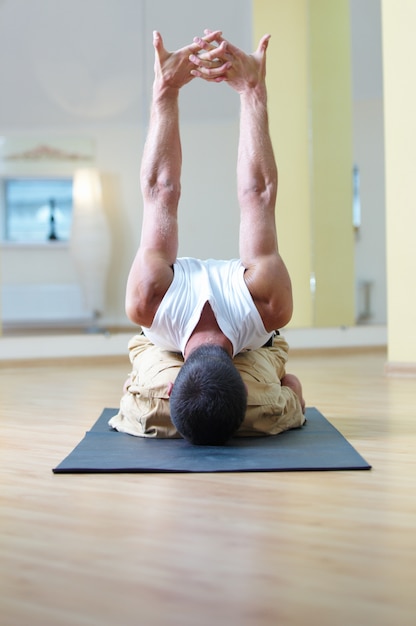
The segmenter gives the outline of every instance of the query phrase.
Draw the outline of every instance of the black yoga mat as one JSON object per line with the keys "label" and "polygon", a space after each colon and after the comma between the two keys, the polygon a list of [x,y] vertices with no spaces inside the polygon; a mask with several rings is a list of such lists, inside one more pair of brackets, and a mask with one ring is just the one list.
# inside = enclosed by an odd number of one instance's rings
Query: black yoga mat
{"label": "black yoga mat", "polygon": [[117,413],[117,409],[106,408],[91,429],[69,455],[54,469],[53,473],[79,473],[188,472],[233,472],[339,470],[363,470],[372,468],[334,426],[315,408],[306,408],[307,423],[300,428],[269,437],[233,438],[227,446],[195,446],[182,439],[150,439],[137,437],[115,431],[108,426],[108,420]]}

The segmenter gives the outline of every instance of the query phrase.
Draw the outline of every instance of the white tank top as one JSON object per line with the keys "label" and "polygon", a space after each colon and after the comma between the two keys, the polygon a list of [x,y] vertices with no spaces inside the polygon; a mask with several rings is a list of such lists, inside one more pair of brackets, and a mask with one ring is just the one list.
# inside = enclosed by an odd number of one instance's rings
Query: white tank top
{"label": "white tank top", "polygon": [[184,353],[185,348],[191,334],[198,322],[205,303],[209,302],[221,330],[233,345],[233,357],[245,349],[257,349],[266,343],[273,333],[266,331],[262,320],[244,280],[244,267],[239,259],[225,261],[212,259],[202,260],[187,257],[177,259],[173,267],[174,275],[172,282],[160,304],[150,328],[142,328],[145,335],[156,345],[165,350]]}

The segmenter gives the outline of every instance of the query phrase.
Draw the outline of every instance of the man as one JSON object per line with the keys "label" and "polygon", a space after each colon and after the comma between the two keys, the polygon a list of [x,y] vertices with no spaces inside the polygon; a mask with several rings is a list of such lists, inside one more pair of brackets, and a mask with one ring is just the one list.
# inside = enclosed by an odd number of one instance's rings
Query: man
{"label": "man", "polygon": [[[184,362],[170,392],[170,410],[172,422],[181,435],[195,444],[224,444],[242,424],[247,406],[247,390],[232,358],[245,350],[257,350],[272,338],[274,330],[287,324],[292,314],[292,295],[290,278],[278,250],[275,220],[275,206],[277,190],[277,170],[268,128],[266,73],[266,51],[270,36],[263,36],[254,54],[248,55],[223,39],[221,31],[206,31],[203,38],[195,38],[192,44],[172,53],[166,51],[160,34],[154,31],[155,72],[149,129],[142,160],[141,179],[144,208],[141,242],[128,278],[125,308],[130,319],[141,327],[147,338],[162,349],[183,354]],[[180,195],[182,157],[179,127],[179,90],[196,77],[213,82],[225,81],[239,94],[241,107],[237,175],[240,210],[240,258],[229,261],[203,261],[188,258],[178,259],[178,230],[177,213]],[[303,406],[302,389],[297,377],[285,373],[280,383],[292,389]]]}

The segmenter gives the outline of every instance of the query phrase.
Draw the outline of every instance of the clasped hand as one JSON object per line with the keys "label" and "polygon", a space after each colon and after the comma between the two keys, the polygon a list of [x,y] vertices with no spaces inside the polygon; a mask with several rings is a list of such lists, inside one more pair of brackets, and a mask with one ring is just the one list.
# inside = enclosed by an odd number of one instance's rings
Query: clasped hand
{"label": "clasped hand", "polygon": [[265,69],[266,51],[270,36],[266,35],[262,37],[256,51],[252,54],[247,54],[223,38],[221,31],[205,30],[203,37],[195,37],[192,44],[174,52],[169,52],[165,49],[160,33],[154,32],[154,45],[156,53],[155,62],[155,75],[165,86],[175,89],[179,89],[196,77],[212,82],[218,82],[227,81],[231,87],[240,92],[264,82],[265,76]]}
{"label": "clasped hand", "polygon": [[206,30],[204,38],[198,37],[194,38],[194,43],[200,47],[198,54],[192,53],[189,58],[196,67],[190,71],[192,75],[206,80],[218,82],[226,81],[240,93],[248,88],[253,88],[265,82],[266,66],[266,52],[270,35],[263,35],[256,50],[253,54],[247,54],[223,38],[221,33],[215,33],[215,39],[208,39],[214,35],[213,31]]}

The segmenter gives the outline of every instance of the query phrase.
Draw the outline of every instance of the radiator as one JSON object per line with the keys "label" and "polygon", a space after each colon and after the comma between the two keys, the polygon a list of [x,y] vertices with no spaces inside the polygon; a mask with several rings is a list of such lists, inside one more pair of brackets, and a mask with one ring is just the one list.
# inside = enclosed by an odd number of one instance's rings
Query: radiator
{"label": "radiator", "polygon": [[91,319],[91,313],[85,310],[81,288],[76,284],[21,284],[17,285],[1,285],[1,318],[4,326],[25,325],[51,325],[55,324],[68,325],[84,322]]}

